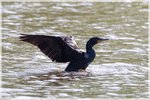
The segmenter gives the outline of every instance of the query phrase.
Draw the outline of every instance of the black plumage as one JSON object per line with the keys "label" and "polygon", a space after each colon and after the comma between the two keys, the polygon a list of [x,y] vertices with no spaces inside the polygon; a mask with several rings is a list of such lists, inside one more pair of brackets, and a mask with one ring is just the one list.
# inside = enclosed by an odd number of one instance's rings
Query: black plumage
{"label": "black plumage", "polygon": [[65,71],[69,72],[74,71],[85,70],[90,63],[94,60],[95,56],[95,52],[93,48],[92,47],[96,44],[104,40],[109,40],[107,39],[96,37],[90,38],[86,45],[86,52],[82,52],[78,47],[75,42],[72,36],[54,36],[36,35],[30,35],[22,34],[22,36],[20,36],[20,40],[23,41],[30,43],[37,46],[43,53],[49,57],[52,61],[64,63],[66,62],[70,62],[66,68]]}

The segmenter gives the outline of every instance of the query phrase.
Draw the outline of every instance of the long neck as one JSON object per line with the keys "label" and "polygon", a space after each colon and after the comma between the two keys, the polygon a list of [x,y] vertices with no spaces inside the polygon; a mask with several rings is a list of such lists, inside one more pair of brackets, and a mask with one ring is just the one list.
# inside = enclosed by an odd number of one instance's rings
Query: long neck
{"label": "long neck", "polygon": [[94,46],[88,43],[86,45],[86,53],[88,56],[88,58],[93,60],[95,57],[95,52],[93,48],[92,47]]}

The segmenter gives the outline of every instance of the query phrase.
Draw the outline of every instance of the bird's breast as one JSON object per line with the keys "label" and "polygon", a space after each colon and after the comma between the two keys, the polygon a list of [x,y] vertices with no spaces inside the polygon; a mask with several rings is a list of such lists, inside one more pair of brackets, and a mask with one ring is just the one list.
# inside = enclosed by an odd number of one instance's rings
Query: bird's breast
{"label": "bird's breast", "polygon": [[89,63],[93,61],[95,57],[95,54],[86,54],[85,59],[86,57],[86,59]]}

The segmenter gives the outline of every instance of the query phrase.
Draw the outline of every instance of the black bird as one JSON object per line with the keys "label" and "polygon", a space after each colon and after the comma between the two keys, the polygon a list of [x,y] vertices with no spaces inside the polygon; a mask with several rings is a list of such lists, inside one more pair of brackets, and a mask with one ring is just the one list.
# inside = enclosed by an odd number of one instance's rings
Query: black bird
{"label": "black bird", "polygon": [[30,43],[37,46],[42,52],[50,58],[51,58],[52,61],[64,63],[66,62],[70,62],[69,63],[65,70],[67,72],[83,70],[85,70],[88,66],[94,59],[96,54],[93,48],[92,47],[96,44],[105,40],[109,40],[108,39],[96,37],[93,37],[89,39],[86,45],[86,52],[84,52],[80,51],[80,50],[73,39],[73,37],[71,36],[54,36],[36,35],[30,35],[22,34],[22,36],[20,36],[20,40],[23,41]]}

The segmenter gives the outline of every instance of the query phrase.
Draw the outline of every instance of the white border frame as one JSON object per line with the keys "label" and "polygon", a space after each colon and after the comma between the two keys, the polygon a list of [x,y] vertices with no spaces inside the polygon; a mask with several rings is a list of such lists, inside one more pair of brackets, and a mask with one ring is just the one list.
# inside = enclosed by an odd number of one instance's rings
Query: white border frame
{"label": "white border frame", "polygon": [[[149,69],[150,64],[150,60],[149,62],[150,56],[149,57],[150,45],[149,46],[150,39],[150,34],[149,36],[150,30],[150,0],[21,0],[23,1],[19,0],[1,0],[0,3],[0,22],[1,20],[0,25],[0,95],[2,91],[2,29],[1,31],[2,27],[1,29],[2,25],[2,2],[132,2],[130,3],[135,2],[143,2],[148,3],[148,85],[149,83],[150,84],[150,68]],[[148,86],[148,98],[83,98],[83,100],[94,100],[92,99],[97,100],[114,100],[112,99],[117,100],[149,100],[150,98],[150,85]],[[17,97],[19,98],[14,98],[12,99],[11,97],[11,100],[47,100],[52,98],[41,98],[27,97],[25,98],[21,97]],[[1,94],[0,96],[0,100],[7,100],[9,99],[2,98]],[[52,100],[62,100],[62,99],[58,98],[54,99]],[[63,100],[70,100],[72,98],[64,99],[64,97]],[[74,98],[74,100],[77,100],[77,98]],[[78,100],[80,100],[79,98]]]}

